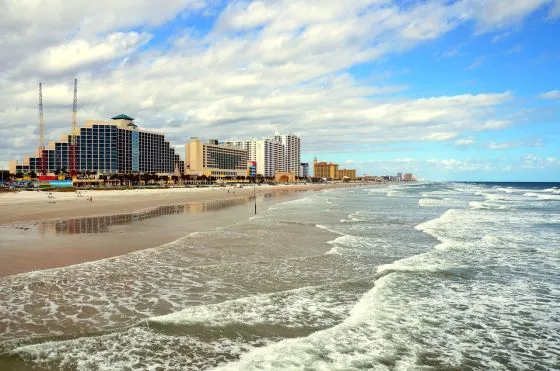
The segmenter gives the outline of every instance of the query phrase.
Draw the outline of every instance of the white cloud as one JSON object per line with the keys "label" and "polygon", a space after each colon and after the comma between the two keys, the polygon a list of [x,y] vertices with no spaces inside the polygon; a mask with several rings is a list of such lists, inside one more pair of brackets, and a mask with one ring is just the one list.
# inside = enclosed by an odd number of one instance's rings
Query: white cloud
{"label": "white cloud", "polygon": [[536,138],[537,139],[529,140],[514,141],[504,142],[497,142],[493,141],[486,144],[485,147],[492,150],[506,150],[521,147],[539,147],[543,145],[542,139]]}
{"label": "white cloud", "polygon": [[436,132],[422,137],[422,140],[445,141],[447,141],[452,139],[456,137],[458,133],[448,132]]}
{"label": "white cloud", "polygon": [[75,40],[84,40],[89,44],[100,35],[135,27],[150,28],[161,24],[175,17],[182,12],[199,10],[205,6],[204,1],[198,0],[184,0],[170,1],[161,3],[148,0],[99,0],[95,1],[75,0],[70,2],[58,0],[36,1],[23,1],[10,0],[0,2],[0,47],[10,53],[0,53],[0,70],[12,67],[20,61],[31,55],[41,54],[48,49],[70,44]]}
{"label": "white cloud", "polygon": [[525,17],[542,6],[550,3],[550,0],[511,0],[507,1],[499,0],[464,0],[456,3],[463,18],[471,18],[476,20],[479,32],[487,32],[512,26],[524,20]]}
{"label": "white cloud", "polygon": [[554,90],[546,92],[545,92],[539,95],[540,98],[543,99],[553,100],[560,99],[560,90]]}
{"label": "white cloud", "polygon": [[459,48],[455,47],[455,48],[450,49],[440,54],[440,57],[443,58],[451,58],[459,55],[460,53]]}
{"label": "white cloud", "polygon": [[464,70],[471,71],[478,68],[482,65],[485,60],[485,57],[482,56],[477,58],[469,65]]}
{"label": "white cloud", "polygon": [[219,15],[214,28],[205,36],[187,29],[175,29],[164,49],[145,45],[157,26],[192,12],[213,12],[213,1],[187,0],[161,3],[141,0],[52,2],[47,4],[13,1],[0,3],[0,47],[11,52],[0,54],[0,99],[6,108],[0,111],[0,137],[11,138],[0,155],[3,159],[22,155],[21,144],[30,153],[37,140],[29,135],[36,129],[37,81],[44,81],[45,118],[50,139],[55,138],[70,126],[72,76],[79,71],[79,118],[105,118],[123,112],[139,118],[140,126],[166,132],[175,145],[180,145],[190,136],[208,134],[216,137],[269,135],[275,127],[298,132],[305,137],[306,150],[314,150],[326,142],[338,150],[352,147],[355,143],[370,144],[406,140],[449,140],[466,131],[499,129],[509,125],[498,112],[514,97],[509,91],[409,99],[391,96],[405,87],[388,83],[377,85],[357,80],[344,71],[357,64],[385,59],[434,39],[466,22],[474,22],[483,30],[501,29],[522,19],[538,5],[521,6],[519,0],[508,2],[514,10],[499,5],[490,9],[504,16],[488,16],[488,2],[465,0],[454,2],[428,1],[407,6],[387,0],[325,1],[320,2],[276,0],[231,3]]}
{"label": "white cloud", "polygon": [[560,167],[560,159],[551,156],[545,158],[537,156],[533,154],[527,154],[523,159],[521,164],[521,168],[526,169],[543,169]]}
{"label": "white cloud", "polygon": [[463,171],[476,171],[478,170],[489,171],[493,169],[493,165],[488,162],[472,160],[459,160],[452,158],[450,159],[433,159],[427,160],[427,164],[428,163],[437,167],[445,171],[450,171],[454,172]]}
{"label": "white cloud", "polygon": [[560,17],[560,0],[555,0],[555,1],[550,10],[548,17],[550,19],[555,19],[559,17]]}
{"label": "white cloud", "polygon": [[486,145],[487,149],[498,150],[505,150],[519,147],[524,145],[524,143],[522,142],[504,142],[500,143],[496,142],[491,142]]}
{"label": "white cloud", "polygon": [[462,138],[454,142],[456,143],[453,143],[457,146],[461,147],[465,147],[470,146],[476,143],[476,142],[475,138],[471,137],[466,137],[468,138]]}
{"label": "white cloud", "polygon": [[85,68],[98,63],[109,62],[115,59],[129,54],[141,45],[149,41],[152,36],[146,33],[129,32],[127,33],[116,32],[108,35],[107,38],[99,42],[91,43],[84,39],[75,39],[66,44],[58,45],[44,51],[37,59],[30,62],[47,72],[55,72],[57,73],[68,70],[75,70],[79,68]]}
{"label": "white cloud", "polygon": [[485,122],[476,129],[479,130],[495,130],[502,129],[510,125],[511,124],[509,121],[505,120],[498,120],[492,119],[494,120],[489,120]]}
{"label": "white cloud", "polygon": [[492,43],[498,43],[501,41],[506,39],[511,36],[511,32],[503,32],[496,35],[492,38]]}

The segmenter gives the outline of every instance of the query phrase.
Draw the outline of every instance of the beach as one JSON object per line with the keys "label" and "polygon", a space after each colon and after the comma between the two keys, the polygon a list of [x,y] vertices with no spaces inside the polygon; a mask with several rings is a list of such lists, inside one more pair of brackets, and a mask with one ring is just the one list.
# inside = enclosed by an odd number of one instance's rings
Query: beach
{"label": "beach", "polygon": [[156,247],[168,243],[193,232],[199,232],[225,226],[241,220],[250,218],[254,213],[253,195],[257,194],[257,209],[261,212],[275,202],[293,198],[300,192],[345,187],[349,184],[334,184],[312,185],[299,185],[224,187],[148,189],[112,190],[81,190],[77,192],[20,191],[0,194],[0,231],[3,237],[0,243],[0,277],[31,271],[59,267],[116,256],[143,249]]}
{"label": "beach", "polygon": [[[560,358],[558,316],[560,312],[559,267],[560,184],[490,184],[428,183],[424,184],[388,184],[299,192],[280,190],[257,196],[258,214],[253,214],[253,198],[210,199],[159,206],[133,213],[4,224],[1,252],[13,245],[32,262],[89,257],[83,262],[0,277],[0,370],[162,369],[171,370],[401,369],[405,370],[490,369],[556,369]],[[105,251],[108,258],[92,257]]]}
{"label": "beach", "polygon": [[[344,187],[348,187],[355,184],[334,184],[280,185],[274,186],[266,185],[254,187],[250,185],[239,188],[232,186],[225,187],[183,188],[107,190],[99,190],[91,189],[78,191],[82,197],[78,197],[76,192],[69,192],[27,191],[0,193],[0,225],[9,223],[61,218],[72,218],[84,216],[91,216],[110,215],[124,213],[132,213],[142,210],[162,206],[193,202],[221,200],[249,197],[255,193],[260,194],[273,192],[315,190]],[[92,202],[88,202],[88,197],[92,197]]]}

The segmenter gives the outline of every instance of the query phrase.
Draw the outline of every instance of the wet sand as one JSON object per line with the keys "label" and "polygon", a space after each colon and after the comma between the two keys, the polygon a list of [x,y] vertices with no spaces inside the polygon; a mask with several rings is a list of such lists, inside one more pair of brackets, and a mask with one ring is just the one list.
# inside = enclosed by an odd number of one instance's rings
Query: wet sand
{"label": "wet sand", "polygon": [[[23,191],[15,193],[0,193],[0,225],[10,223],[62,218],[72,218],[90,216],[113,215],[123,213],[132,213],[161,206],[193,202],[220,200],[224,200],[241,197],[250,197],[255,191],[259,194],[284,191],[309,190],[316,190],[339,187],[348,187],[348,184],[325,184],[321,185],[258,186],[260,187],[247,186],[243,188],[225,187],[201,188],[136,189],[126,190],[94,190],[80,191],[81,198],[74,192],[51,192]],[[92,197],[92,202],[88,202],[88,197]]]}
{"label": "wet sand", "polygon": [[[74,193],[53,193],[50,199],[47,193],[35,192],[25,192],[0,196],[0,236],[0,277],[32,271],[59,267],[112,257],[143,249],[161,246],[197,231],[204,231],[229,225],[250,218],[254,213],[253,193],[257,193],[257,210],[262,212],[274,203],[296,198],[301,190],[315,190],[345,185],[325,185],[321,186],[297,186],[228,188],[202,189],[174,189],[118,191],[83,191],[80,198]],[[91,196],[94,202],[86,201]]]}

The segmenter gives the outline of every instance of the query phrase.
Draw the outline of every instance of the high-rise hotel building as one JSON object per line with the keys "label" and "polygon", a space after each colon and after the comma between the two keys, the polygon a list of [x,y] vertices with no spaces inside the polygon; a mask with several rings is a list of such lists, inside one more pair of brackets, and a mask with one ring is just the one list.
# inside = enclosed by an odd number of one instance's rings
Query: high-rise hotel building
{"label": "high-rise hotel building", "polygon": [[[177,171],[182,172],[184,165],[175,151],[165,139],[163,134],[143,130],[133,123],[134,119],[125,115],[119,115],[108,121],[89,120],[73,134],[75,138],[75,163],[77,172],[88,172],[104,174],[129,173],[156,173],[171,174]],[[70,144],[72,135],[65,135],[59,141],[49,143],[44,152],[45,158],[44,162],[46,173],[52,173],[58,170],[70,171]],[[38,174],[42,171],[41,155],[38,151],[35,157],[26,157],[21,165],[15,160],[10,161],[10,173],[28,173],[32,171]]]}
{"label": "high-rise hotel building", "polygon": [[205,176],[210,176],[218,178],[230,177],[247,176],[248,156],[248,151],[244,148],[223,144],[219,144],[217,140],[211,140],[207,143],[203,143],[199,138],[193,137],[185,144],[185,173],[190,175]]}
{"label": "high-rise hotel building", "polygon": [[293,174],[297,177],[301,177],[300,171],[301,155],[301,140],[299,136],[292,134],[283,135],[277,132],[274,138],[277,142],[282,143],[283,149],[283,163],[280,171],[289,172]]}
{"label": "high-rise hotel building", "polygon": [[313,163],[314,177],[319,178],[323,178],[333,180],[339,180],[347,178],[347,179],[352,180],[356,180],[356,169],[339,169],[339,165],[335,163],[319,162],[315,156]]}
{"label": "high-rise hotel building", "polygon": [[248,152],[249,161],[256,161],[257,174],[266,177],[274,177],[277,172],[289,172],[298,177],[303,176],[300,168],[301,146],[301,141],[299,137],[293,134],[283,135],[277,133],[274,138],[246,140],[231,140],[224,142],[227,145],[245,148]]}
{"label": "high-rise hotel building", "polygon": [[256,162],[256,173],[265,177],[274,177],[277,171],[284,171],[284,155],[283,146],[275,140],[271,139],[267,139],[257,140],[232,141],[228,141],[224,144],[243,148],[248,151],[248,160]]}

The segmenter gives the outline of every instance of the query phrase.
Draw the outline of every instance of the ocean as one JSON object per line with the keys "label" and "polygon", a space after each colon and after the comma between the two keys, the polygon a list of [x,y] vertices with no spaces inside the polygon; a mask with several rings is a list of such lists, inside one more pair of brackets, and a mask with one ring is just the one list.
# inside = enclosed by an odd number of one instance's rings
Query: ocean
{"label": "ocean", "polygon": [[277,203],[249,219],[209,231],[191,233],[169,244],[98,261],[0,278],[0,369],[159,370],[213,369],[235,370],[560,370],[560,184],[528,183],[423,183],[406,185],[382,185],[301,193],[295,200]]}

